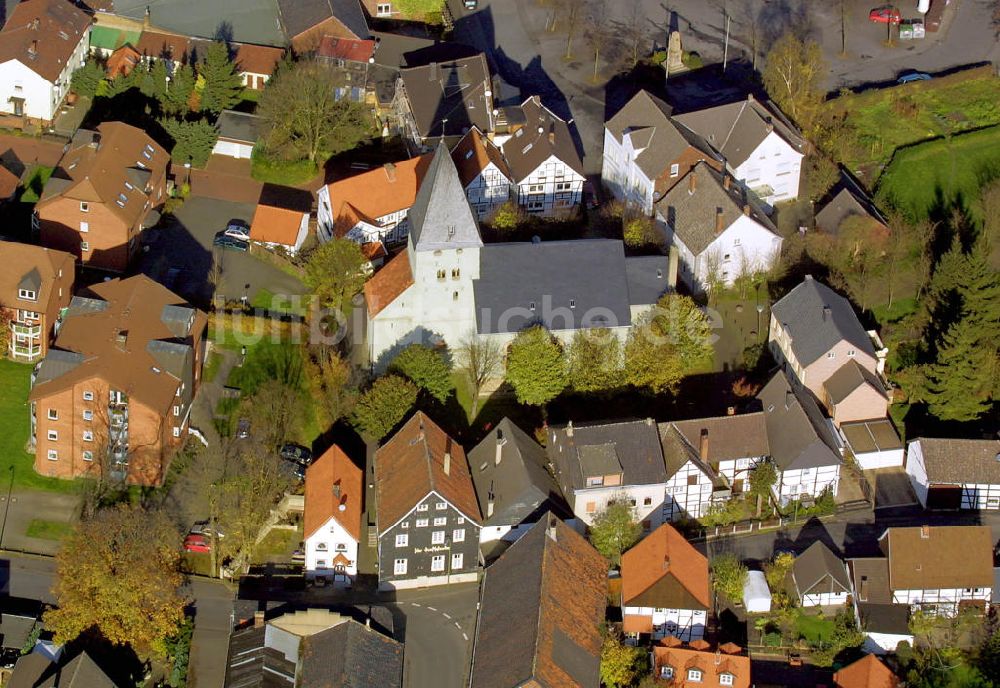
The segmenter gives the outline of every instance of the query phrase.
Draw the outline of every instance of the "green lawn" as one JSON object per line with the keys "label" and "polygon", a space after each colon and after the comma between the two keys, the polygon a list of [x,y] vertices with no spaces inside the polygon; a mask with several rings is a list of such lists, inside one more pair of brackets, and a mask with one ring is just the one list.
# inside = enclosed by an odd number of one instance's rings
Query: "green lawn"
{"label": "green lawn", "polygon": [[54,170],[52,167],[38,166],[32,172],[23,182],[24,189],[20,201],[27,203],[36,203],[39,199],[45,184],[51,176]]}
{"label": "green lawn", "polygon": [[251,173],[254,179],[262,182],[286,186],[295,186],[310,181],[316,176],[318,168],[314,162],[307,160],[301,161],[287,162],[267,159],[259,156],[253,156],[252,161]]}
{"label": "green lawn", "polygon": [[1000,78],[984,75],[964,80],[932,80],[844,95],[826,102],[823,113],[831,118],[846,114],[846,123],[854,129],[856,148],[854,159],[841,161],[853,168],[887,162],[899,147],[938,137],[1000,123]]}
{"label": "green lawn", "polygon": [[73,528],[71,524],[58,521],[52,521],[41,519],[32,519],[29,524],[26,530],[26,536],[31,537],[59,541],[72,532]]}
{"label": "green lawn", "polygon": [[949,214],[947,209],[956,204],[967,209],[973,216],[979,218],[981,211],[977,204],[981,185],[1000,176],[1000,125],[987,129],[929,142],[898,151],[880,179],[877,196],[884,203],[893,202],[901,209],[918,219]]}
{"label": "green lawn", "polygon": [[223,358],[221,354],[213,351],[213,352],[209,354],[205,363],[203,373],[203,378],[205,382],[213,382],[219,371]]}
{"label": "green lawn", "polygon": [[301,529],[294,530],[278,529],[272,529],[253,550],[253,563],[280,562],[287,562],[293,550],[297,548],[302,540],[303,533]]}
{"label": "green lawn", "polygon": [[796,629],[800,637],[804,639],[811,645],[817,645],[822,642],[828,643],[835,629],[834,621],[820,616],[809,614],[800,610],[796,618],[795,623]]}
{"label": "green lawn", "polygon": [[892,323],[897,322],[917,311],[919,305],[915,297],[903,299],[897,299],[891,306],[885,305],[874,306],[871,310],[877,321],[883,326],[887,323]]}
{"label": "green lawn", "polygon": [[7,481],[13,473],[13,487],[71,493],[79,490],[79,482],[42,477],[34,471],[34,457],[25,451],[30,434],[30,423],[27,397],[30,387],[31,365],[0,360],[0,409],[0,486],[6,487]]}
{"label": "green lawn", "polygon": [[287,295],[277,295],[270,291],[264,288],[260,288],[251,301],[250,305],[254,308],[264,309],[272,312],[281,313],[287,313],[304,317],[308,309],[308,301],[309,297],[305,296],[297,299],[293,299]]}

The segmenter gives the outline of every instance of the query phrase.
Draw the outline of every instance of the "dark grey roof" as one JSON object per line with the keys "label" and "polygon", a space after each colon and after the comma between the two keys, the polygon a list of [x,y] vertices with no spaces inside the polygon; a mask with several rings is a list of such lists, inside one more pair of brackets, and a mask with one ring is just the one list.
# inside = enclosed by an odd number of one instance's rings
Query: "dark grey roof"
{"label": "dark grey roof", "polygon": [[912,632],[909,627],[910,606],[906,604],[875,604],[858,602],[858,609],[860,617],[861,627],[865,632],[909,636]]}
{"label": "dark grey roof", "polygon": [[473,57],[431,63],[424,66],[402,69],[400,74],[418,134],[425,139],[443,136],[461,136],[474,125],[484,132],[492,131],[490,110],[492,104],[487,92],[491,92],[491,80],[485,56],[481,53]]}
{"label": "dark grey roof", "polygon": [[606,127],[620,144],[626,135],[631,136],[634,148],[645,148],[636,157],[636,163],[648,178],[656,179],[690,146],[694,146],[707,156],[718,160],[722,158],[704,139],[683,124],[671,118],[671,106],[645,90],[641,90],[606,123]]}
{"label": "dark grey roof", "polygon": [[474,284],[478,333],[518,332],[528,325],[538,321],[552,331],[604,327],[622,327],[631,325],[630,297],[623,245],[620,240],[600,239],[487,244],[480,251],[480,277]]}
{"label": "dark grey roof", "polygon": [[903,444],[894,425],[889,418],[845,422],[841,424],[839,429],[855,456],[867,453],[898,449],[902,448]]}
{"label": "dark grey roof", "polygon": [[409,36],[398,34],[373,31],[372,36],[377,42],[374,57],[376,65],[387,67],[394,71],[402,67],[409,67],[420,66],[409,61],[408,56],[412,53],[416,53],[435,44],[433,39]]}
{"label": "dark grey roof", "polygon": [[125,170],[125,177],[127,181],[137,188],[143,190],[147,188],[152,175],[151,169],[143,169],[136,167],[130,167]]}
{"label": "dark grey roof", "polygon": [[[481,587],[481,602],[469,688],[508,688],[526,685],[559,685],[595,688],[599,685],[600,645],[600,626],[604,620],[606,588],[606,564],[587,542],[566,524],[551,516],[545,516],[486,570]],[[555,677],[568,677],[556,684]]]}
{"label": "dark grey roof", "polygon": [[33,653],[19,658],[12,674],[6,684],[7,688],[116,688],[114,684],[86,653],[81,653],[68,661],[50,662],[43,654]]}
{"label": "dark grey roof", "polygon": [[18,284],[18,289],[22,289],[35,292],[36,294],[40,291],[42,284],[42,279],[38,270],[37,267],[34,267],[22,277]]}
{"label": "dark grey roof", "polygon": [[68,317],[96,312],[102,312],[108,309],[108,303],[102,299],[79,296],[73,296],[67,309],[66,317]]}
{"label": "dark grey roof", "polygon": [[[690,251],[695,255],[701,254],[719,235],[716,231],[718,216],[722,216],[722,232],[745,214],[777,238],[776,229],[772,222],[741,184],[714,169],[704,162],[699,162],[655,204],[656,210]],[[728,177],[730,181],[729,189],[725,188],[724,181]]]}
{"label": "dark grey roof", "polygon": [[190,333],[190,329],[193,324],[196,313],[194,308],[187,306],[172,304],[168,304],[163,306],[161,313],[161,320],[174,336],[178,338],[186,338]]}
{"label": "dark grey roof", "polygon": [[446,145],[441,141],[422,181],[413,205],[408,213],[411,239],[415,250],[422,251],[479,247],[483,245],[476,220],[473,214],[453,160]]}
{"label": "dark grey roof", "polygon": [[286,46],[288,40],[280,24],[278,6],[275,0],[242,0],[235,2],[228,0],[113,0],[114,13],[143,22],[147,6],[149,8],[151,25],[160,29],[186,36],[214,39],[220,28],[227,28],[231,34],[231,41],[272,46]]}
{"label": "dark grey roof", "polygon": [[668,257],[658,255],[629,257],[625,259],[626,278],[628,287],[629,303],[633,305],[648,305],[655,304],[673,285],[669,284],[668,273]]}
{"label": "dark grey roof", "polygon": [[256,144],[258,139],[261,120],[258,115],[230,110],[224,110],[220,115],[217,123],[220,138],[243,143]]}
{"label": "dark grey roof", "polygon": [[784,372],[778,371],[756,397],[763,403],[770,454],[780,471],[839,465],[841,460],[837,451],[837,445],[814,398],[809,393],[790,384]]}
{"label": "dark grey roof", "polygon": [[805,141],[781,115],[776,109],[772,110],[751,96],[746,100],[673,116],[677,120],[702,136],[725,156],[728,163],[735,169],[744,162],[773,130],[795,149],[801,151]]}
{"label": "dark grey roof", "polygon": [[367,39],[369,34],[368,27],[359,0],[277,0],[281,21],[289,40],[312,29],[330,18],[336,19],[358,39]]}
{"label": "dark grey roof", "polygon": [[21,650],[25,645],[38,620],[38,615],[23,615],[6,612],[0,613],[0,635],[2,635],[2,647],[12,649]]}
{"label": "dark grey roof", "polygon": [[891,603],[893,598],[889,585],[889,574],[888,559],[884,557],[851,558],[847,561],[853,587],[858,603],[869,603],[879,605],[887,605]]}
{"label": "dark grey roof", "polygon": [[403,662],[403,644],[350,619],[333,627],[302,639],[301,660],[298,685],[319,688],[398,688],[402,685]]}
{"label": "dark grey roof", "polygon": [[830,193],[829,199],[815,215],[815,224],[817,228],[830,233],[835,234],[844,220],[851,216],[869,217],[884,225],[888,222],[862,187],[851,177],[842,171],[841,180]]}
{"label": "dark grey roof", "polygon": [[295,683],[296,663],[288,660],[282,652],[265,646],[266,627],[238,630],[230,636],[225,688],[293,688]]}
{"label": "dark grey roof", "polygon": [[538,96],[532,96],[522,103],[521,108],[525,121],[524,126],[518,129],[501,147],[504,156],[507,160],[515,181],[519,182],[526,178],[553,155],[583,177],[585,174],[582,161],[577,151],[568,124],[543,105]]}
{"label": "dark grey roof", "polygon": [[851,583],[844,562],[831,551],[825,544],[817,540],[802,553],[796,557],[791,572],[799,595],[830,593],[851,593]]}
{"label": "dark grey roof", "polygon": [[189,404],[193,397],[195,387],[193,378],[194,364],[194,352],[193,347],[185,343],[156,340],[147,343],[147,350],[157,362],[159,367],[183,383],[183,391],[177,399],[184,405]]}
{"label": "dark grey roof", "polygon": [[545,511],[553,511],[560,515],[569,517],[569,510],[555,480],[546,467],[548,459],[544,449],[532,438],[508,418],[504,418],[468,455],[471,472],[485,526],[500,525],[516,525],[535,520]]}
{"label": "dark grey roof", "polygon": [[887,394],[881,382],[876,375],[859,364],[853,358],[835,371],[823,384],[832,404],[838,404],[863,384],[868,384],[878,392],[887,398]]}
{"label": "dark grey roof", "polygon": [[770,308],[772,313],[791,338],[791,347],[800,365],[806,367],[821,357],[843,340],[875,359],[875,352],[871,342],[848,300],[808,274],[804,280]]}
{"label": "dark grey roof", "polygon": [[658,427],[667,475],[669,479],[689,461],[710,479],[714,481],[716,477],[714,471],[702,461],[696,446],[691,444],[678,429],[674,423],[660,423]]}
{"label": "dark grey roof", "polygon": [[923,456],[928,482],[954,484],[970,483],[996,485],[1000,484],[1000,440],[992,439],[977,440],[957,439],[920,438],[910,443],[909,456],[913,456],[913,445],[919,442],[920,452]]}
{"label": "dark grey roof", "polygon": [[556,466],[558,479],[565,493],[578,489],[586,489],[586,479],[579,455],[579,448],[607,445],[614,446],[622,468],[624,485],[658,484],[668,482],[659,434],[656,424],[651,419],[620,422],[551,427],[549,433],[548,452],[550,460]]}
{"label": "dark grey roof", "polygon": [[84,362],[84,356],[80,353],[50,348],[40,365],[36,374],[35,385],[53,380],[71,371]]}

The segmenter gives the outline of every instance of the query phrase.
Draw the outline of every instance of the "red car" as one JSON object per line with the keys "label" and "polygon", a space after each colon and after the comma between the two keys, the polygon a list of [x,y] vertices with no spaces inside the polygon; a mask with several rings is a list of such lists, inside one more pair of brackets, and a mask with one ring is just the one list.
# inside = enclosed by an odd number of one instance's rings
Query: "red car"
{"label": "red car", "polygon": [[188,534],[184,540],[183,547],[185,552],[194,553],[209,553],[211,550],[211,546],[207,539],[202,535],[198,534]]}
{"label": "red car", "polygon": [[870,21],[878,23],[897,24],[901,23],[901,13],[895,6],[884,6],[870,10],[869,17]]}

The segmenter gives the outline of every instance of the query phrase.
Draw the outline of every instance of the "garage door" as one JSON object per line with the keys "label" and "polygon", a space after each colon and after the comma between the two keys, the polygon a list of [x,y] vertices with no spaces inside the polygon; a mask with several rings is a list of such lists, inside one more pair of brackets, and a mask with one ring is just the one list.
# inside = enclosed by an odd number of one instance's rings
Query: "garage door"
{"label": "garage door", "polygon": [[928,490],[927,505],[927,509],[954,510],[959,509],[961,505],[962,491],[960,487],[956,486],[951,486],[931,485]]}

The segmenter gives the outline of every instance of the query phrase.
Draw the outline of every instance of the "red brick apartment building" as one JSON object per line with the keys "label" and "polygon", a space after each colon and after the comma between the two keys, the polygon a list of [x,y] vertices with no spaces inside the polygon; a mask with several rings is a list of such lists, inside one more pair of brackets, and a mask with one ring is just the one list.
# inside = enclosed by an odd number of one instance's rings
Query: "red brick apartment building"
{"label": "red brick apartment building", "polygon": [[5,241],[0,244],[0,305],[5,317],[0,318],[0,326],[9,328],[7,354],[13,361],[32,362],[46,355],[62,310],[68,306],[71,299],[75,273],[75,261],[73,256],[67,253],[26,244]]}
{"label": "red brick apartment building", "polygon": [[156,486],[163,482],[170,460],[187,435],[190,407],[200,383],[207,316],[149,278],[141,275],[98,284],[72,299],[52,349],[36,368],[29,397],[35,450],[35,470],[42,475],[70,479],[103,471],[130,484]]}
{"label": "red brick apartment building", "polygon": [[78,130],[44,189],[35,211],[34,220],[42,245],[72,253],[83,265],[116,272],[124,272],[138,249],[140,231],[158,221],[156,210],[166,201],[166,178],[169,161],[169,154],[140,129],[120,122],[106,122],[99,125],[96,131]]}

